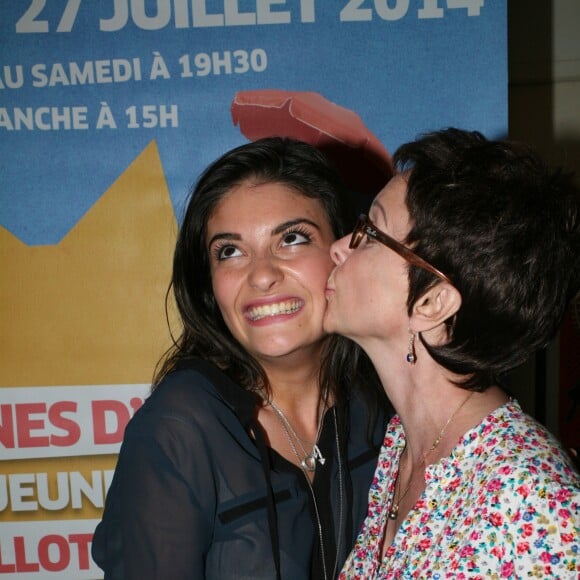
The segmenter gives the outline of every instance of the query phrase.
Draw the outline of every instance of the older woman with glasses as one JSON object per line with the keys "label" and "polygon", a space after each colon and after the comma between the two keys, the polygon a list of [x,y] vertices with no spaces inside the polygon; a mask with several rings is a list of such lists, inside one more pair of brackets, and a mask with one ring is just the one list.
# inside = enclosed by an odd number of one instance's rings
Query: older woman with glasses
{"label": "older woman with glasses", "polygon": [[389,423],[370,492],[368,514],[340,578],[488,578],[543,577],[578,578],[580,567],[580,477],[553,435],[521,409],[505,388],[507,374],[537,350],[546,346],[557,330],[567,305],[580,288],[580,197],[569,176],[560,171],[551,171],[529,148],[505,141],[490,141],[478,133],[447,128],[400,147],[394,156],[399,172],[376,197],[368,216],[361,216],[353,234],[334,243],[330,250],[336,266],[328,281],[325,330],[350,337],[368,353],[398,414]]}

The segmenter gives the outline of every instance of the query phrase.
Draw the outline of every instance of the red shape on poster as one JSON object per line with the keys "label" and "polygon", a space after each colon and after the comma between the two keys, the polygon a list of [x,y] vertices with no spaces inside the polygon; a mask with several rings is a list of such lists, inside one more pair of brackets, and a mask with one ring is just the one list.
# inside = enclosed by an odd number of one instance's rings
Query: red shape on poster
{"label": "red shape on poster", "polygon": [[360,117],[353,111],[331,102],[318,93],[268,89],[264,90],[242,91],[236,94],[231,106],[231,112],[234,125],[238,126],[243,135],[252,141],[269,136],[291,137],[310,143],[324,152],[340,171],[346,184],[353,191],[374,196],[383,187],[393,174],[391,156],[381,142],[366,126]]}

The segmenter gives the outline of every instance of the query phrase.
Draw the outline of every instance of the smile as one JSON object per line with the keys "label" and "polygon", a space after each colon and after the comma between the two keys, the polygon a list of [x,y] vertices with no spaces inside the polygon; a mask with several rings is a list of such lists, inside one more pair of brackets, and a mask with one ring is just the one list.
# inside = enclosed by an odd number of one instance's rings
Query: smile
{"label": "smile", "polygon": [[252,321],[256,321],[265,318],[280,315],[287,315],[292,314],[301,309],[304,303],[300,300],[289,300],[287,301],[254,307],[247,310],[247,317]]}

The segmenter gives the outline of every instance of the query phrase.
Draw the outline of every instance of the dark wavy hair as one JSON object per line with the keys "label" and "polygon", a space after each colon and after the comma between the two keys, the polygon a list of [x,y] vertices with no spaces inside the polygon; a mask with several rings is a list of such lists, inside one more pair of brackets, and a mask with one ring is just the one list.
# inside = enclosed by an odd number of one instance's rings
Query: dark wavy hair
{"label": "dark wavy hair", "polygon": [[[550,169],[533,150],[523,144],[504,140],[489,140],[479,133],[451,128],[424,135],[416,141],[401,146],[394,155],[394,161],[399,171],[405,171],[408,182],[406,202],[413,225],[406,241],[421,256],[449,276],[462,296],[462,304],[456,315],[448,321],[449,338],[446,345],[434,347],[421,340],[434,360],[451,371],[465,377],[460,383],[465,388],[482,391],[494,384],[501,384],[506,373],[521,364],[534,352],[546,346],[559,328],[567,305],[580,289],[580,225],[579,192],[570,174],[559,168]],[[437,282],[431,274],[412,266],[409,273],[410,287],[407,306],[410,315],[413,306],[426,290]]]}
{"label": "dark wavy hair", "polygon": [[[282,184],[309,198],[320,201],[336,238],[343,236],[352,226],[354,213],[349,202],[350,196],[335,169],[318,149],[306,143],[292,139],[271,137],[240,146],[228,152],[208,166],[191,192],[176,244],[171,285],[182,324],[181,333],[159,364],[155,378],[155,384],[190,357],[197,356],[211,361],[235,381],[249,391],[269,390],[270,386],[264,369],[233,337],[223,319],[213,294],[208,250],[206,243],[207,224],[217,204],[231,189],[247,180],[257,184],[272,183]],[[329,391],[339,401],[343,400],[351,386],[358,385],[380,397],[382,389],[370,361],[358,346],[343,337],[332,335],[327,339],[319,376],[320,384],[328,385]]]}

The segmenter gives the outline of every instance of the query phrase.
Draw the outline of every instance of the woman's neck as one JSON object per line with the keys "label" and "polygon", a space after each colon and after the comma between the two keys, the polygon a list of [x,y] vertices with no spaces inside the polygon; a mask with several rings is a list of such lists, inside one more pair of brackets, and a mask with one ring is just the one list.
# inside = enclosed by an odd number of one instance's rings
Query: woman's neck
{"label": "woman's neck", "polygon": [[450,375],[446,370],[429,358],[424,358],[412,366],[404,360],[397,369],[387,367],[389,361],[377,362],[377,371],[387,394],[400,418],[406,436],[408,460],[414,466],[433,463],[440,458],[448,455],[461,437],[469,430],[481,422],[488,414],[508,400],[507,395],[497,387],[493,387],[483,392],[473,392],[457,386],[453,380],[457,378]]}
{"label": "woman's neck", "polygon": [[289,461],[302,469],[309,480],[313,480],[320,451],[317,445],[321,430],[324,413],[327,407],[327,399],[318,382],[318,369],[303,368],[280,374],[271,371],[268,375],[270,382],[270,393],[263,396],[264,401],[258,412],[258,420],[265,432],[270,446]]}

